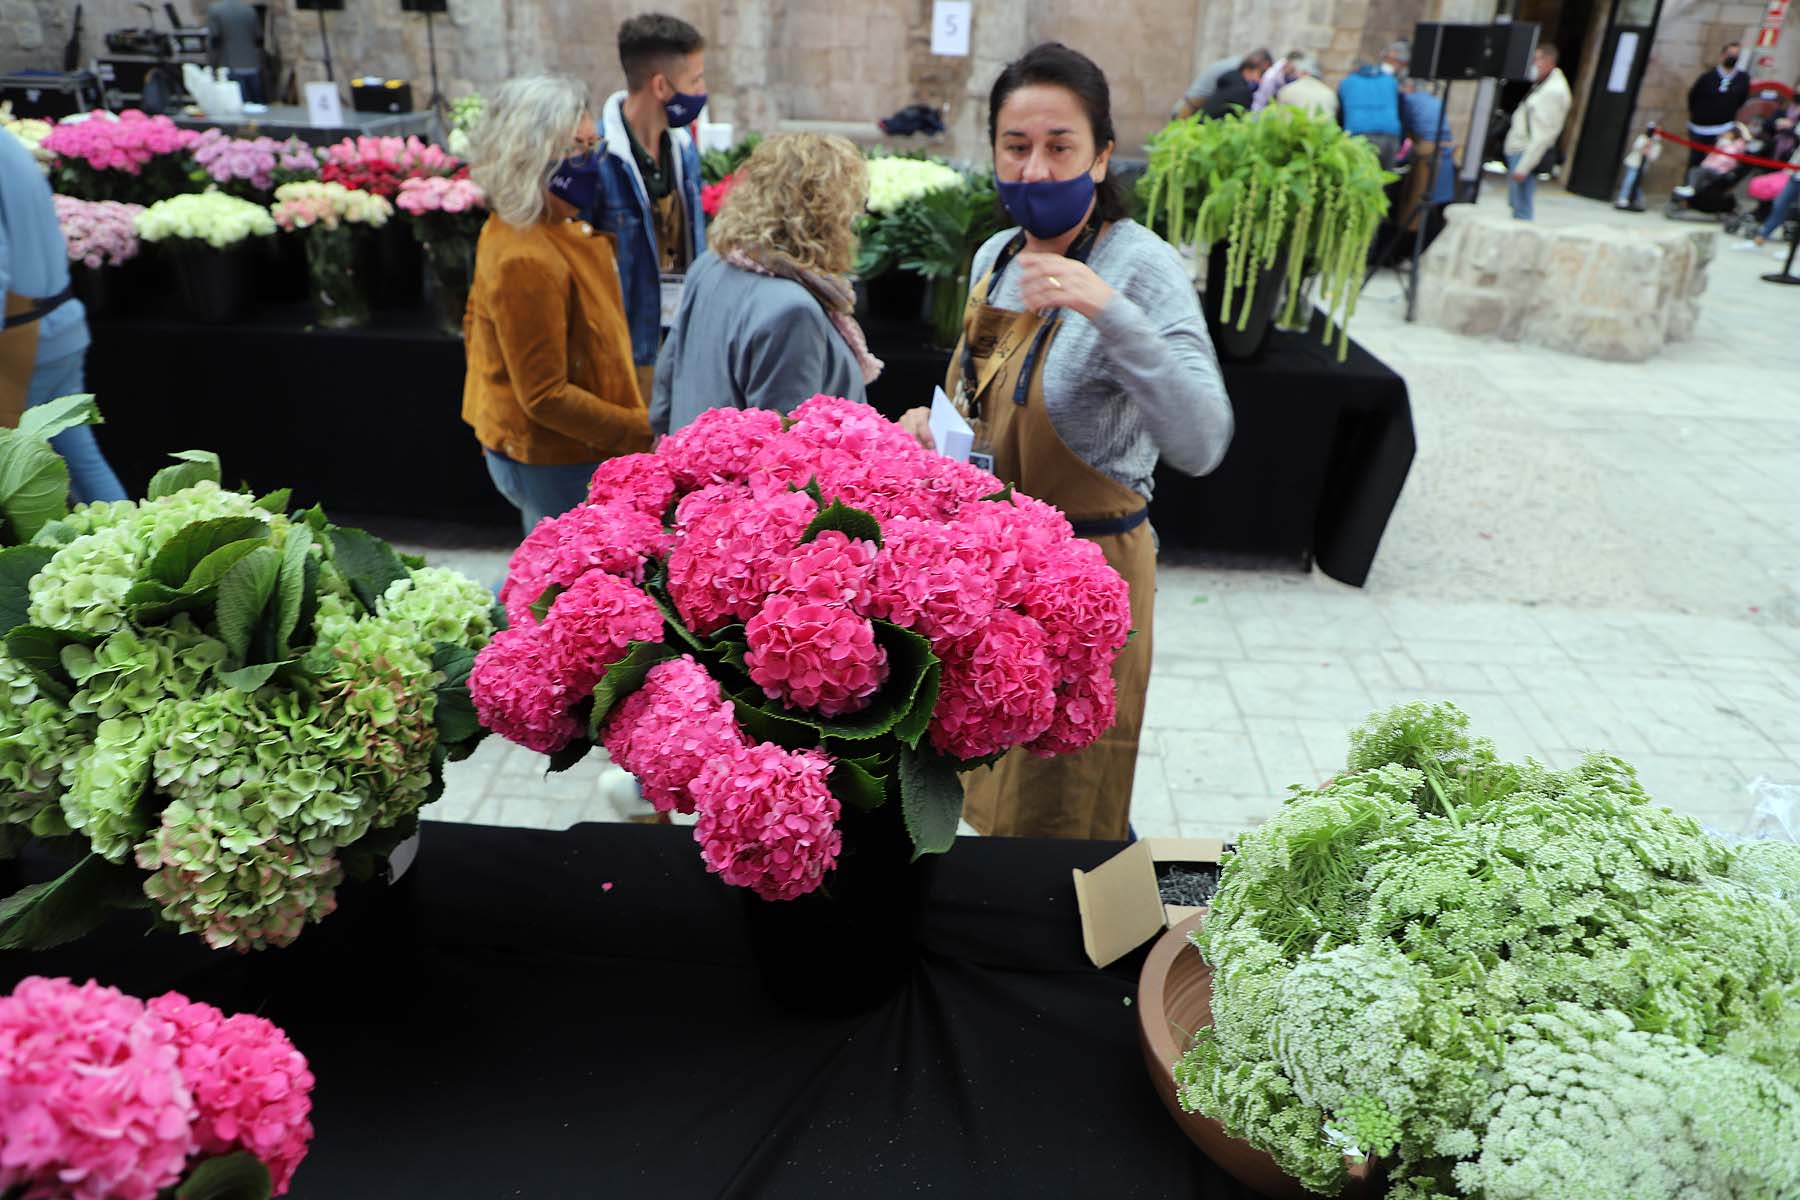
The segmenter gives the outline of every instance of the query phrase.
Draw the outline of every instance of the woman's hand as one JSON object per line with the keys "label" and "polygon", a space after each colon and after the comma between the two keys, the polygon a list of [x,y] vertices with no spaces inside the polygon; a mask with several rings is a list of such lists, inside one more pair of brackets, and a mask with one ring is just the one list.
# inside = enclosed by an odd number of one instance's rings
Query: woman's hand
{"label": "woman's hand", "polygon": [[1028,311],[1041,312],[1055,308],[1069,309],[1091,320],[1102,310],[1116,293],[1086,265],[1059,255],[1025,252],[1017,256],[1022,303]]}
{"label": "woman's hand", "polygon": [[930,430],[930,409],[921,406],[904,412],[898,422],[902,430],[917,439],[922,447],[928,450],[936,450],[935,441]]}

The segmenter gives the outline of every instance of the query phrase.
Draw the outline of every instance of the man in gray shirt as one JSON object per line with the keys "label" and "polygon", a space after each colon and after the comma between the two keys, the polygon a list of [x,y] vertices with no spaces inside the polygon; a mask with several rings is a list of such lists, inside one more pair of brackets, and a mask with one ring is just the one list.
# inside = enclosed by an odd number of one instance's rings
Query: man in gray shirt
{"label": "man in gray shirt", "polygon": [[1265,72],[1273,64],[1272,55],[1265,47],[1243,55],[1239,55],[1217,61],[1204,68],[1194,79],[1182,100],[1170,111],[1172,119],[1180,119],[1201,111],[1223,81],[1239,73],[1247,63]]}
{"label": "man in gray shirt", "polygon": [[263,80],[262,23],[255,9],[243,0],[214,0],[207,13],[206,22],[209,38],[209,65],[215,68],[222,66],[226,68],[231,79],[240,84],[245,102],[267,103]]}

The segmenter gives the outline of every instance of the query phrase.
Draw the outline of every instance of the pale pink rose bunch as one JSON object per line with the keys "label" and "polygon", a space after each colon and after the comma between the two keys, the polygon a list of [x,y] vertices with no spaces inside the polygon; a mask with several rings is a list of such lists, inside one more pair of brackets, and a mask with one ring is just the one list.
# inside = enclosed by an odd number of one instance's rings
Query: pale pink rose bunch
{"label": "pale pink rose bunch", "polygon": [[78,122],[57,125],[43,141],[43,148],[61,158],[79,160],[96,170],[111,170],[137,176],[157,156],[174,154],[192,147],[201,135],[181,128],[164,115],[150,117],[137,110],[124,110],[115,119],[104,116],[93,116]]}
{"label": "pale pink rose bunch", "polygon": [[121,265],[137,256],[141,248],[135,222],[144,209],[139,205],[105,201],[91,202],[57,194],[53,200],[71,263],[80,263],[91,269]]}
{"label": "pale pink rose bunch", "polygon": [[407,178],[400,183],[395,205],[414,217],[437,212],[456,214],[485,208],[486,200],[485,193],[478,184],[467,178],[455,179],[435,175],[422,177]]}
{"label": "pale pink rose bunch", "polygon": [[440,146],[425,141],[415,136],[365,136],[347,138],[320,151],[321,164],[348,167],[378,163],[391,165],[403,175],[452,175],[463,167],[463,162]]}
{"label": "pale pink rose bunch", "polygon": [[277,1196],[285,1193],[313,1135],[309,1118],[314,1080],[304,1059],[280,1030],[261,1017],[229,1016],[172,992],[147,1003],[91,981],[78,986],[68,980],[30,977],[0,999],[0,1193],[31,1200],[153,1200],[206,1158],[245,1151],[268,1166]]}
{"label": "pale pink rose bunch", "polygon": [[268,137],[234,138],[215,128],[201,133],[189,151],[195,163],[214,182],[222,184],[241,182],[260,192],[270,192],[275,186],[277,169],[290,154],[285,143]]}

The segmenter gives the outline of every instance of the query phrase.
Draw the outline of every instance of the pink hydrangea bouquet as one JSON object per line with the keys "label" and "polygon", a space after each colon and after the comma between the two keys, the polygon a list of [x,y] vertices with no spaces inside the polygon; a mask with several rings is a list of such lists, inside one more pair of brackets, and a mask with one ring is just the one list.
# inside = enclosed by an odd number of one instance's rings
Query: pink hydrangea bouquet
{"label": "pink hydrangea bouquet", "polygon": [[57,192],[83,199],[121,201],[149,205],[175,194],[199,190],[199,185],[190,178],[186,155],[201,135],[178,127],[166,116],[148,116],[137,110],[126,110],[115,116],[99,112],[77,122],[59,124],[43,139],[43,149],[57,156],[53,174]]}
{"label": "pink hydrangea bouquet", "polygon": [[511,624],[480,652],[468,684],[482,724],[568,768],[598,740],[658,809],[697,814],[696,834],[707,869],[769,900],[793,899],[826,883],[842,848],[840,817],[897,802],[916,856],[951,848],[963,803],[959,773],[1022,746],[1046,758],[1090,746],[1115,720],[1112,662],[1131,634],[1127,584],[1054,507],[1004,488],[991,474],[930,452],[865,405],[816,396],[786,418],[765,410],[714,409],[649,453],[609,460],[594,474],[588,503],[539,524],[514,554],[501,596]]}
{"label": "pink hydrangea bouquet", "polygon": [[118,266],[138,256],[140,247],[135,221],[145,209],[138,205],[104,201],[92,202],[56,195],[54,203],[70,261],[94,269]]}
{"label": "pink hydrangea bouquet", "polygon": [[286,183],[317,179],[319,167],[316,151],[297,139],[282,141],[262,136],[251,138],[233,138],[218,129],[209,129],[201,133],[190,149],[194,166],[189,178],[202,185],[215,185],[232,195],[267,203],[273,190]]}
{"label": "pink hydrangea bouquet", "polygon": [[304,1058],[280,1029],[258,1015],[227,1015],[172,991],[147,1003],[96,983],[30,976],[0,1000],[0,1195],[21,1200],[155,1200],[169,1189],[214,1200],[248,1200],[285,1194],[314,1134],[309,1118],[314,1079]]}

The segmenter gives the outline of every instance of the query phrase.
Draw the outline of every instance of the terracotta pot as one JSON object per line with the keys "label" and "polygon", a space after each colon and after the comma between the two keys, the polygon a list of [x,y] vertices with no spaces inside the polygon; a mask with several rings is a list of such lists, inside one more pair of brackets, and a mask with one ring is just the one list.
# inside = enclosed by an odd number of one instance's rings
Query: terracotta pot
{"label": "terracotta pot", "polygon": [[[1317,1195],[1283,1172],[1271,1156],[1227,1134],[1221,1123],[1201,1114],[1185,1112],[1179,1101],[1171,1066],[1186,1053],[1192,1032],[1211,1024],[1211,968],[1188,941],[1205,917],[1201,912],[1165,932],[1149,952],[1140,975],[1137,1009],[1140,1023],[1140,1042],[1152,1083],[1177,1124],[1210,1160],[1244,1185],[1272,1200],[1306,1200]],[[1351,1180],[1339,1196],[1348,1200],[1371,1200],[1385,1191],[1367,1163],[1350,1167]]]}

